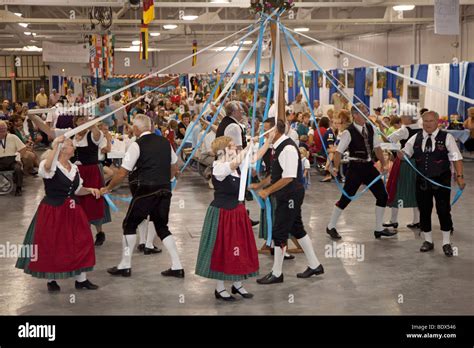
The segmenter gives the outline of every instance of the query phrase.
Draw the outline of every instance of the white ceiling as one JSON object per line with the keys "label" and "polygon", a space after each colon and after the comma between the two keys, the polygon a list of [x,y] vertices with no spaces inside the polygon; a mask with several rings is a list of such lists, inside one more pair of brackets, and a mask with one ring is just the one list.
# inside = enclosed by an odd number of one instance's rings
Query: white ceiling
{"label": "white ceiling", "polygon": [[[116,48],[129,48],[133,40],[138,40],[142,9],[137,10],[131,9],[128,0],[0,0],[0,49],[21,48],[25,46],[41,46],[42,41],[69,43],[85,43],[86,35],[96,32],[105,32],[98,26],[92,28],[89,13],[92,6],[109,6],[113,12],[111,32],[116,35]],[[398,30],[433,24],[433,1],[425,0],[401,1],[362,0],[360,1],[296,1],[294,9],[295,19],[289,19],[286,12],[283,17],[283,23],[293,28],[303,26],[310,28],[309,35],[325,40],[330,39],[340,39],[350,36]],[[201,48],[254,22],[254,17],[248,8],[240,8],[241,0],[236,3],[217,4],[207,1],[168,1],[160,0],[155,2],[155,19],[150,26],[150,32],[160,32],[160,36],[150,37],[150,48],[169,51],[189,51],[192,42],[195,38]],[[402,20],[392,8],[394,4],[416,4],[415,10],[404,12]],[[459,0],[462,6],[461,13],[472,17],[474,0]],[[199,16],[195,21],[179,20],[179,10],[184,10],[185,15],[192,14]],[[164,30],[163,24],[176,24],[177,28],[173,30]],[[70,19],[71,10],[75,12],[75,19]],[[21,27],[19,23],[29,24],[27,28]],[[22,13],[20,18],[13,13]]]}

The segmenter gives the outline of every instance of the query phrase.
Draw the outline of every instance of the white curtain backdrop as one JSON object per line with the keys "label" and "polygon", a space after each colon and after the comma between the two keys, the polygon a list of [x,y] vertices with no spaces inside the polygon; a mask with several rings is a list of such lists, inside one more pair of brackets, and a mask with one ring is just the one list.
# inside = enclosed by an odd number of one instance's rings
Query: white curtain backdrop
{"label": "white curtain backdrop", "polygon": [[329,95],[329,88],[326,88],[326,76],[323,76],[323,85],[320,89],[320,104],[322,105],[326,105],[330,104]]}
{"label": "white curtain backdrop", "polygon": [[[449,91],[449,83],[450,69],[449,64],[429,64],[428,69],[427,84],[436,86],[444,90]],[[442,116],[446,116],[448,113],[448,95],[437,92],[427,87],[425,93],[425,97],[424,106],[429,109],[438,112]]]}

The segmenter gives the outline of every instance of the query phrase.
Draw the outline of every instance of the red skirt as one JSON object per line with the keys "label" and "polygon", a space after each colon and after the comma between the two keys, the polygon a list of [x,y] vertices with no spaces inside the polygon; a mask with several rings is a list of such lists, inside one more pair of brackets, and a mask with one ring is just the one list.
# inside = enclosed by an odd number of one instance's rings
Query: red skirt
{"label": "red skirt", "polygon": [[388,194],[388,198],[387,205],[390,205],[393,201],[396,196],[397,192],[397,185],[400,171],[400,167],[401,163],[400,159],[397,157],[394,162],[387,181],[386,188]]}
{"label": "red skirt", "polygon": [[89,223],[85,214],[81,206],[73,203],[72,199],[67,199],[62,206],[53,206],[43,203],[41,203],[38,209],[33,241],[33,245],[37,245],[37,260],[31,260],[29,264],[29,269],[34,272],[60,273],[93,267],[95,264],[95,255],[94,244]]}
{"label": "red skirt", "polygon": [[[86,215],[89,222],[92,221],[103,219],[104,217],[105,202],[103,197],[97,199],[90,195],[83,196],[79,196],[78,199],[79,203],[82,207]],[[98,165],[94,164],[92,165],[78,165],[80,175],[83,180],[83,187],[101,189],[104,185],[104,181]]]}
{"label": "red skirt", "polygon": [[211,260],[210,269],[214,271],[221,272],[228,274],[241,275],[257,272],[259,267],[257,250],[251,223],[243,204],[239,204],[235,209],[230,210],[220,209],[217,234]]}

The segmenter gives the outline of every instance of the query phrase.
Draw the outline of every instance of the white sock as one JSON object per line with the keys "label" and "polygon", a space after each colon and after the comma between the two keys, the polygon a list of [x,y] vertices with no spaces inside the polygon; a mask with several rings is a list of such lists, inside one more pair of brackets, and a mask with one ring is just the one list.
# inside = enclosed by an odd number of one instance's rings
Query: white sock
{"label": "white sock", "polygon": [[284,258],[284,254],[286,251],[287,247],[286,246],[283,248],[279,247],[275,247],[274,250],[274,262],[272,270],[273,275],[277,277],[279,277],[282,273],[282,269]]}
{"label": "white sock", "polygon": [[298,242],[301,246],[307,259],[308,265],[311,269],[313,269],[317,268],[320,264],[320,263],[314,251],[314,249],[311,240],[308,235],[306,235],[302,238],[298,239]]}
{"label": "white sock", "polygon": [[216,291],[223,297],[230,297],[230,294],[226,291],[224,283],[224,281],[220,280],[218,280],[216,286]]}
{"label": "white sock", "polygon": [[413,209],[413,224],[416,224],[420,222],[420,215],[418,207],[411,208]]}
{"label": "white sock", "polygon": [[390,222],[393,223],[397,223],[398,221],[398,215],[399,209],[397,208],[392,207],[391,210],[391,217]]}
{"label": "white sock", "polygon": [[178,270],[183,269],[183,268],[181,264],[176,245],[174,238],[171,234],[165,238],[161,241],[170,255],[172,264],[171,269],[174,270]]}
{"label": "white sock", "polygon": [[83,282],[87,280],[86,273],[87,272],[81,272],[79,275],[75,276],[75,280],[78,282]]}
{"label": "white sock", "polygon": [[443,246],[447,244],[450,244],[450,237],[451,231],[441,231],[443,236]]}
{"label": "white sock", "polygon": [[327,227],[330,229],[335,228],[338,220],[343,211],[343,210],[336,206],[335,206],[332,213],[330,221]]}
{"label": "white sock", "polygon": [[284,257],[287,257],[291,256],[285,249]]}
{"label": "white sock", "polygon": [[135,246],[137,237],[135,233],[131,235],[124,235],[122,241],[122,259],[120,263],[117,267],[119,269],[124,269],[131,268],[131,265],[133,250]]}
{"label": "white sock", "polygon": [[375,231],[381,231],[384,229],[383,226],[383,218],[385,210],[385,207],[382,207],[376,206],[375,211],[376,218],[375,227]]}
{"label": "white sock", "polygon": [[149,222],[148,225],[146,240],[146,244],[145,247],[151,249],[155,248],[154,247],[153,243],[156,232],[153,222]]}
{"label": "white sock", "polygon": [[139,244],[144,244],[146,243],[146,239],[148,224],[148,220],[146,219],[139,224],[138,229],[139,240]]}
{"label": "white sock", "polygon": [[423,233],[425,241],[432,243],[433,243],[432,238],[432,233],[431,231],[429,232],[425,232]]}
{"label": "white sock", "polygon": [[236,289],[241,293],[244,294],[248,293],[244,287],[243,288],[242,282],[238,281],[240,282],[234,282],[233,284]]}

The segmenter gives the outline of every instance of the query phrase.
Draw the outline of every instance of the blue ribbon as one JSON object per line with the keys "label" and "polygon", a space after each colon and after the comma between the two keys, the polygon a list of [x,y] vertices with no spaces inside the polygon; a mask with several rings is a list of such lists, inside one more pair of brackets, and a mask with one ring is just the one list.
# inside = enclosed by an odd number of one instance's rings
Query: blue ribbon
{"label": "blue ribbon", "polygon": [[109,206],[112,211],[117,212],[118,212],[118,208],[117,207],[113,202],[112,200],[108,194],[104,194],[103,196],[105,200]]}
{"label": "blue ribbon", "polygon": [[263,209],[265,212],[267,224],[267,238],[266,242],[267,246],[271,246],[272,236],[272,218],[273,220],[272,212],[272,208],[270,199],[267,197],[264,202],[263,200],[254,190],[250,189],[251,194],[258,203],[261,209]]}
{"label": "blue ribbon", "polygon": [[131,196],[122,197],[118,196],[110,195],[110,194],[108,195],[110,199],[115,200],[123,201],[124,202],[129,203],[131,202],[133,197]]}
{"label": "blue ribbon", "polygon": [[[297,67],[296,62],[290,48],[287,38],[289,37],[305,56],[328,78],[327,74],[322,68],[307,52],[298,42],[286,29],[282,24],[281,27],[285,35],[285,39],[288,50],[298,74],[300,73]],[[451,190],[454,190],[451,187],[443,185],[432,180],[419,171],[408,159],[407,155],[403,155],[409,164],[415,171],[419,175],[431,183],[437,186]],[[303,91],[309,107],[313,121],[315,124],[325,152],[328,157],[328,153],[318,126],[305,89],[303,87]],[[382,134],[373,122],[355,105],[354,106],[358,112],[364,117],[367,122],[371,124],[378,133]],[[341,190],[341,185],[335,177],[336,184],[344,196],[352,200],[358,199],[362,195],[356,194],[353,199],[343,190]],[[462,194],[462,190],[458,189],[451,206],[455,204]],[[365,193],[377,180],[381,178],[381,175],[375,179],[360,193]],[[338,91],[348,99],[346,94],[330,79],[330,82],[335,86]]]}

